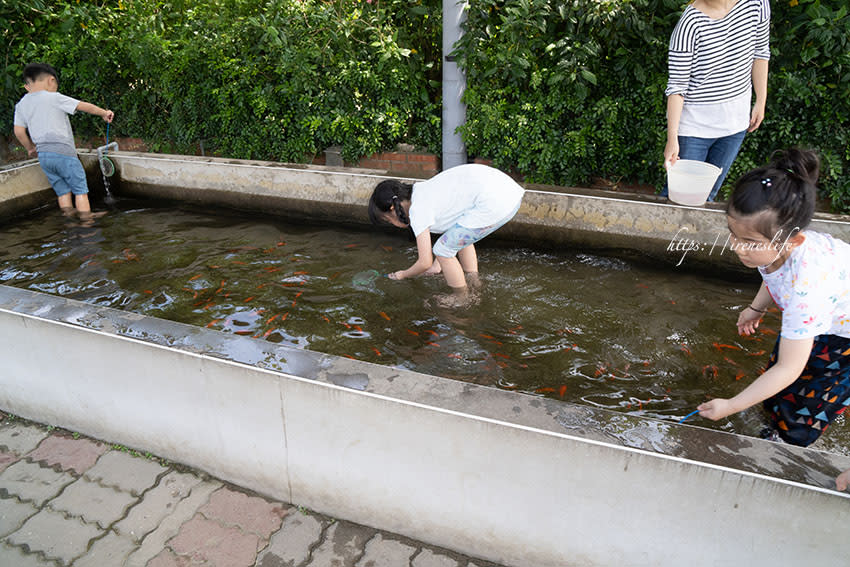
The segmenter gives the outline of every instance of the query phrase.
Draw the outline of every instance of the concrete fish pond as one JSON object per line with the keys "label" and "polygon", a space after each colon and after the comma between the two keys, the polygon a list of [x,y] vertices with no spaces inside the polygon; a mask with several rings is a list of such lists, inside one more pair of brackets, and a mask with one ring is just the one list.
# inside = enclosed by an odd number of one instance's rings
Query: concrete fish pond
{"label": "concrete fish pond", "polygon": [[[92,227],[70,226],[54,210],[31,211],[53,199],[35,164],[0,170],[7,221],[0,231],[0,335],[7,347],[0,387],[0,408],[31,419],[146,450],[287,501],[508,565],[705,564],[782,564],[797,558],[835,560],[850,548],[833,528],[850,519],[849,496],[830,491],[835,473],[850,466],[844,425],[834,426],[814,448],[802,449],[756,439],[758,411],[717,426],[697,420],[675,423],[707,395],[734,392],[763,365],[775,335],[745,341],[733,334],[736,310],[749,299],[758,282],[732,271],[734,257],[722,248],[726,232],[722,212],[605,196],[530,190],[516,219],[504,227],[503,240],[480,250],[486,292],[480,304],[463,312],[442,312],[426,302],[440,287],[437,282],[354,281],[363,269],[391,270],[409,262],[413,245],[400,234],[366,231],[364,202],[382,173],[118,152],[113,154],[115,207]],[[817,228],[847,238],[847,223],[822,217]],[[242,209],[239,213],[206,210],[211,206]],[[805,522],[806,542],[797,536]]]}

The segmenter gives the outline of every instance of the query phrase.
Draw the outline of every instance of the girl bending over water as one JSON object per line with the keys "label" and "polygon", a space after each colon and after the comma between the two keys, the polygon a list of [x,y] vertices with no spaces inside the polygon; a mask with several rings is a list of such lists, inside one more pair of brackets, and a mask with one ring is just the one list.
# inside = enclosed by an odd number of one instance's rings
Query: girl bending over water
{"label": "girl bending over water", "polygon": [[[429,180],[408,184],[395,180],[385,180],[378,184],[370,199],[368,210],[373,224],[388,223],[401,228],[410,227],[416,239],[418,255],[417,261],[407,269],[393,272],[388,275],[391,279],[401,280],[429,273],[442,273],[454,293],[450,298],[444,298],[445,304],[464,304],[469,298],[467,280],[475,287],[478,282],[478,262],[474,244],[504,225],[515,215],[520,206],[524,189],[506,174],[496,169],[481,164],[465,164],[443,171]],[[431,248],[431,233],[443,233]]]}

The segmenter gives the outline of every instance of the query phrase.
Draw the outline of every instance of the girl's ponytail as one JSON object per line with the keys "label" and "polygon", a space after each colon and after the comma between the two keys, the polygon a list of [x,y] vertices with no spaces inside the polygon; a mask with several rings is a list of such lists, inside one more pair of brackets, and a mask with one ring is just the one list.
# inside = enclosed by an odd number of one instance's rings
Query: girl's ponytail
{"label": "girl's ponytail", "polygon": [[[819,158],[813,151],[796,148],[792,148],[774,153],[767,167],[758,168],[743,175],[737,182],[727,206],[727,213],[737,216],[760,216],[757,228],[760,233],[771,240],[779,234],[789,235],[808,226],[814,214],[817,193],[816,184],[819,173]],[[770,214],[760,215],[769,210]]]}
{"label": "girl's ponytail", "polygon": [[395,205],[394,209],[400,221],[405,224],[409,224],[409,218],[401,205],[401,201],[411,199],[413,186],[397,180],[384,180],[377,185],[370,199],[368,207],[369,218],[373,225],[378,225],[384,223],[382,216],[389,211]]}

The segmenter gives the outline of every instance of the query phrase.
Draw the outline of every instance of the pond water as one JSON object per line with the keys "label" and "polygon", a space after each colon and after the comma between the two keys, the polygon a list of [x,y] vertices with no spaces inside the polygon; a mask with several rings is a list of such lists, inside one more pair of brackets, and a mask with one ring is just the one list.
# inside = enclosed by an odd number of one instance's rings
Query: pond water
{"label": "pond water", "polygon": [[[575,250],[538,250],[485,243],[478,249],[483,285],[480,302],[463,310],[440,310],[431,299],[447,290],[441,276],[397,282],[383,277],[364,284],[355,277],[368,268],[384,273],[407,267],[416,257],[415,243],[404,234],[302,224],[275,217],[186,209],[124,199],[90,228],[76,225],[51,210],[0,227],[0,283],[283,344],[456,379],[670,421],[680,419],[707,398],[732,396],[760,373],[777,337],[778,313],[769,313],[756,336],[738,337],[734,321],[759,287],[756,279],[699,275],[671,265],[656,265],[628,252],[611,255]],[[688,423],[756,436],[765,421],[758,407],[716,423],[695,416]],[[844,453],[848,434],[836,423],[815,447]]]}

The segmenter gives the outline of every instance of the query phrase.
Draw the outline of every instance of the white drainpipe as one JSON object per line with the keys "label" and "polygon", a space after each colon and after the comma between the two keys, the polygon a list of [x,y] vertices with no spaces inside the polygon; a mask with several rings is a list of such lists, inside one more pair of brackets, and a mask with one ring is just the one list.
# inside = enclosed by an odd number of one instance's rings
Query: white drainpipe
{"label": "white drainpipe", "polygon": [[448,55],[453,49],[454,44],[459,40],[462,34],[461,25],[465,18],[466,0],[443,0],[443,16],[442,51],[444,55],[442,73],[442,169],[445,170],[467,162],[466,148],[460,135],[455,130],[465,122],[466,108],[461,100],[466,84],[465,77],[452,57]]}

